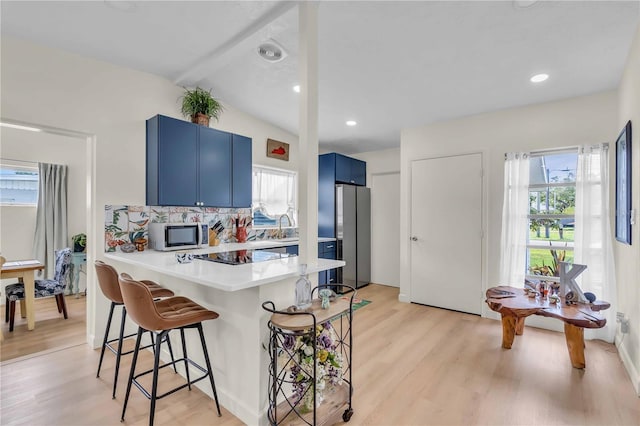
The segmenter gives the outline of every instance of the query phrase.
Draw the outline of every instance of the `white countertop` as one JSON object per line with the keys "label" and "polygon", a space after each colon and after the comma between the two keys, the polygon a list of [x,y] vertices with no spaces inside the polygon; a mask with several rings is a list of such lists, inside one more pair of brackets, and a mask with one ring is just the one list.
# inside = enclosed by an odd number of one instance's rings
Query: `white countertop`
{"label": "white countertop", "polygon": [[[176,260],[175,251],[165,252],[146,250],[142,252],[126,253],[119,252],[105,253],[105,257],[125,263],[146,268],[151,270],[225,291],[236,291],[263,285],[298,275],[299,260],[298,256],[281,259],[238,265],[231,265],[194,259],[191,263],[179,264]],[[298,239],[285,239],[283,240],[268,240],[252,241],[244,243],[229,243],[187,251],[194,254],[203,254],[239,250],[289,246],[298,244]],[[345,262],[340,260],[320,259],[308,262],[307,270],[308,274],[344,266]],[[319,238],[318,242],[336,241],[330,238]]]}

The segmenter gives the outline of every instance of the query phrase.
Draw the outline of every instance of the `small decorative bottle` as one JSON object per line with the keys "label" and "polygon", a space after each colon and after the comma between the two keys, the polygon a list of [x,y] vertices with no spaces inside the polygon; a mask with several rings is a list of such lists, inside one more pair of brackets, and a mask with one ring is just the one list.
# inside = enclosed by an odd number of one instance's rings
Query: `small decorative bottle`
{"label": "small decorative bottle", "polygon": [[308,277],[306,272],[307,266],[306,264],[300,264],[300,276],[296,282],[295,293],[295,307],[299,310],[303,310],[309,308],[311,305],[311,283]]}

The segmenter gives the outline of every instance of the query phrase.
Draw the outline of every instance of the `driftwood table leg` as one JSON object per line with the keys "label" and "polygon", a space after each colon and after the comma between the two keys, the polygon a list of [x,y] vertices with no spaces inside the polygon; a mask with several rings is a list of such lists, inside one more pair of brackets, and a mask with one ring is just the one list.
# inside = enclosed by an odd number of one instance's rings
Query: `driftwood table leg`
{"label": "driftwood table leg", "polygon": [[516,327],[516,335],[522,335],[524,330],[525,321],[525,317],[519,317],[517,318]]}
{"label": "driftwood table leg", "polygon": [[586,365],[584,351],[585,344],[584,341],[584,328],[565,323],[564,328],[567,346],[573,368],[584,369]]}
{"label": "driftwood table leg", "polygon": [[502,318],[503,338],[502,343],[502,347],[509,350],[512,346],[515,337],[516,331],[516,326],[517,318],[511,315],[501,314]]}

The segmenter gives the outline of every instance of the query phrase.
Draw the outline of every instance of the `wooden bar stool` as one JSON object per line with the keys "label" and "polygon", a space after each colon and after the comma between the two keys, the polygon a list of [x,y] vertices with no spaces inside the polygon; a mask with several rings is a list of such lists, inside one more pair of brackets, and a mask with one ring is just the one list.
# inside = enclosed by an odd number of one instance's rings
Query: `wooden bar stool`
{"label": "wooden bar stool", "polygon": [[[116,355],[116,359],[112,398],[115,399],[116,390],[121,356],[133,353],[133,349],[122,353],[121,349],[124,339],[135,336],[137,334],[124,335],[125,322],[127,311],[121,294],[117,271],[111,266],[101,261],[95,261],[94,265],[96,270],[99,285],[103,293],[111,302],[109,314],[102,346],[96,378],[99,378],[100,371],[104,356],[105,350],[107,348]],[[113,339],[108,338],[114,310],[118,306],[122,306],[121,322],[119,336]],[[148,287],[154,298],[167,297],[173,296],[174,292],[160,286],[156,283],[145,279],[142,283]],[[169,340],[166,340],[170,352],[173,360],[173,352]],[[152,345],[145,346],[155,348],[155,343],[151,332]],[[117,341],[119,343],[116,349],[112,344]]]}
{"label": "wooden bar stool", "polygon": [[[203,321],[216,319],[219,315],[215,312],[208,310],[185,297],[176,296],[154,302],[152,294],[148,287],[142,282],[134,280],[122,273],[119,278],[120,286],[126,308],[130,316],[139,326],[129,378],[122,412],[121,421],[124,421],[125,414],[132,383],[151,401],[150,410],[149,425],[153,426],[156,401],[186,387],[191,391],[191,385],[208,377],[211,385],[217,410],[218,416],[221,415],[215,384],[202,326]],[[157,395],[158,374],[160,369],[183,361],[187,378],[187,382],[161,395]],[[140,373],[134,374],[140,347],[141,335],[146,331],[151,331],[156,334],[156,347],[153,368]],[[160,342],[167,337],[169,332],[175,329],[179,329],[181,334],[183,357],[170,363],[159,366],[160,354]],[[196,328],[199,334],[206,365],[206,369],[196,363],[187,356],[184,331],[187,328]],[[153,373],[151,393],[140,384],[137,379],[149,373]],[[189,363],[204,374],[192,381],[189,372]]]}

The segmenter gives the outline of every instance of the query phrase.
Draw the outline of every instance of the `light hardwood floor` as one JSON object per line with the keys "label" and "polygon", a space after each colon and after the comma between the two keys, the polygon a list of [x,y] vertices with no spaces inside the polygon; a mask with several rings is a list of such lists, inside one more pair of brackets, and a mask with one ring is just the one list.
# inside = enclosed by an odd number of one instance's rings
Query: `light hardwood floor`
{"label": "light hardwood floor", "polygon": [[5,315],[4,304],[2,307],[2,330],[5,340],[0,345],[0,362],[15,358],[27,356],[44,351],[51,350],[78,345],[86,342],[86,298],[82,295],[79,299],[74,296],[65,296],[68,315],[67,321],[59,312],[54,298],[43,298],[35,300],[36,326],[33,331],[28,331],[26,318],[21,318],[19,304],[16,308],[14,331],[9,333],[9,324],[4,321]]}
{"label": "light hardwood floor", "polygon": [[[582,371],[571,368],[563,334],[527,327],[523,336],[517,336],[512,350],[501,349],[501,325],[498,321],[397,301],[398,289],[371,284],[358,292],[360,296],[374,302],[354,313],[354,414],[349,424],[389,425],[639,425],[640,403],[622,366],[614,346],[598,341],[586,341],[587,370]],[[124,357],[116,400],[110,398],[113,370],[113,356],[106,354],[101,379],[94,378],[99,352],[81,345],[37,357],[0,363],[0,424],[5,425],[117,425],[130,357]],[[196,388],[192,392],[182,391],[157,402],[156,425],[234,425],[242,423],[224,409],[222,418],[215,416],[213,402]],[[134,388],[125,424],[147,424],[149,402]],[[174,382],[180,378],[167,371],[160,383]],[[150,354],[144,354],[145,366],[151,363]]]}

